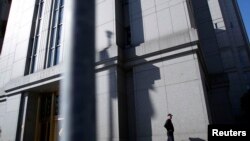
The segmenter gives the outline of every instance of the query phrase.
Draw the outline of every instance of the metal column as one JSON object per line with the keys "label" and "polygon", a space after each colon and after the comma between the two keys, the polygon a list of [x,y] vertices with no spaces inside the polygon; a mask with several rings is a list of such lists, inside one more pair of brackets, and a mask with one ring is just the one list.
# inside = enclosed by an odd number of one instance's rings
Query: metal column
{"label": "metal column", "polygon": [[65,67],[65,71],[62,85],[61,86],[61,99],[60,104],[61,110],[64,120],[62,120],[62,135],[59,140],[66,141],[95,141],[96,139],[95,102],[95,59],[95,4],[95,0],[65,0],[65,22],[65,41],[64,46],[66,49],[66,59],[64,59]]}

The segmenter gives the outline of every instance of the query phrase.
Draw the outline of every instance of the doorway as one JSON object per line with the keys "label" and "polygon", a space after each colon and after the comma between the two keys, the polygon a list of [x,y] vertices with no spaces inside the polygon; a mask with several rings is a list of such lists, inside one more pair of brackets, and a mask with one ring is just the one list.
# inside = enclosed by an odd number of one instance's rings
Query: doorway
{"label": "doorway", "polygon": [[58,140],[59,132],[59,127],[58,129],[59,124],[59,120],[61,120],[59,117],[59,96],[57,92],[55,92],[53,93],[40,94],[38,98],[38,109],[37,113],[36,126],[35,130],[36,130],[35,140],[38,141],[56,141]]}

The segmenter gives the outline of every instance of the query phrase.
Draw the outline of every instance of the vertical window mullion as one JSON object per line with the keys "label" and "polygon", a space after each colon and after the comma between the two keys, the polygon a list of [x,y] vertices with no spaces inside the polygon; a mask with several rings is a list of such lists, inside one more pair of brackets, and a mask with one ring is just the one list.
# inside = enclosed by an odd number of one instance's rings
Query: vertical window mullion
{"label": "vertical window mullion", "polygon": [[51,50],[51,66],[55,65],[54,64],[54,58],[55,52],[55,48],[54,46]]}
{"label": "vertical window mullion", "polygon": [[33,57],[30,57],[30,61],[29,70],[28,74],[29,72],[29,74],[32,73],[32,67],[33,61]]}
{"label": "vertical window mullion", "polygon": [[61,44],[61,40],[62,27],[63,11],[64,0],[54,0],[53,7],[52,11],[53,11],[51,19],[52,19],[50,31],[50,41],[48,47],[47,47],[49,51],[48,52],[48,56],[47,67],[50,67],[55,65],[59,63],[59,61],[61,49],[60,50]]}
{"label": "vertical window mullion", "polygon": [[58,56],[57,51],[58,47],[56,45],[54,52],[54,56],[52,57],[54,57],[53,61],[53,65],[56,65],[57,63],[57,54]]}
{"label": "vertical window mullion", "polygon": [[29,68],[29,72],[28,72],[29,74],[34,72],[36,67],[37,67],[37,58],[38,54],[37,53],[38,49],[38,45],[41,29],[41,23],[43,11],[44,0],[40,0],[37,5],[38,6],[36,14],[35,29],[32,41],[32,45],[30,59]]}
{"label": "vertical window mullion", "polygon": [[[40,1],[38,4],[38,9],[35,23],[36,24],[35,27],[37,28],[38,23],[39,19],[39,16],[38,16],[41,6],[40,5]],[[37,30],[35,30],[34,36],[34,38],[37,33]]]}
{"label": "vertical window mullion", "polygon": [[56,44],[57,40],[56,42],[57,35],[57,26],[52,30],[54,30],[53,33],[54,34],[53,39],[53,44],[52,48],[53,46],[52,52],[53,50],[51,58],[51,60],[52,58],[51,63],[52,61],[51,66],[53,66],[55,65],[55,52],[56,48],[55,50],[57,43]]}
{"label": "vertical window mullion", "polygon": [[55,54],[55,58],[54,61],[55,59],[55,64],[59,63],[60,59],[61,45],[62,39],[61,34],[62,36],[62,29],[63,13],[63,7],[64,1],[62,0],[60,0],[60,3],[58,9],[58,22],[57,29],[56,44]]}
{"label": "vertical window mullion", "polygon": [[49,67],[53,66],[53,58],[54,58],[53,56],[54,52],[53,54],[54,50],[53,52],[54,49],[53,49],[55,45],[55,39],[56,23],[56,13],[57,1],[59,0],[54,0],[54,2],[52,6],[53,9],[52,10],[53,14],[52,12],[52,24],[50,30],[51,28],[50,32],[50,36],[48,48],[48,56],[47,67]]}
{"label": "vertical window mullion", "polygon": [[[32,56],[33,56],[35,52],[35,48],[33,47],[35,47],[36,37],[37,33],[37,29],[36,28],[33,38],[32,47],[31,57]],[[39,23],[39,18],[37,15],[36,20],[35,22],[36,26],[34,27],[38,28],[37,27]],[[40,1],[38,4],[38,13],[36,14],[38,15],[41,7],[40,6]]]}
{"label": "vertical window mullion", "polygon": [[34,53],[34,47],[35,37],[33,37],[32,40],[32,45],[30,57],[32,57]]}

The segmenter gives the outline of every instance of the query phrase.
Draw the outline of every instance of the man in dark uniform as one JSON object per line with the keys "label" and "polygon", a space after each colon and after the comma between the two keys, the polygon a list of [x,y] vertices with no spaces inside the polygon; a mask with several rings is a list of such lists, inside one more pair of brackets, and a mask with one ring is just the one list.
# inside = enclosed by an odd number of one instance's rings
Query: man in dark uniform
{"label": "man in dark uniform", "polygon": [[174,127],[171,120],[173,115],[169,113],[167,117],[167,118],[166,122],[164,126],[167,130],[167,132],[168,140],[166,141],[174,141]]}

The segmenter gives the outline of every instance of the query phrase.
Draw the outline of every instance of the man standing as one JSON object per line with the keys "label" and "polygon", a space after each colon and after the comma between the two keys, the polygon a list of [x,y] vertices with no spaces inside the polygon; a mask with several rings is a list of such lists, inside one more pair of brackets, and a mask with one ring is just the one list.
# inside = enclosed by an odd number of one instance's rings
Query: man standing
{"label": "man standing", "polygon": [[173,115],[170,113],[169,113],[167,117],[167,118],[166,122],[164,126],[167,130],[167,131],[168,140],[166,141],[174,141],[174,127],[172,123],[172,119],[171,121]]}

